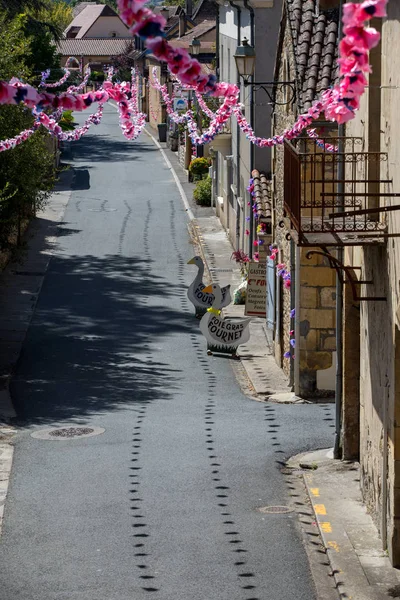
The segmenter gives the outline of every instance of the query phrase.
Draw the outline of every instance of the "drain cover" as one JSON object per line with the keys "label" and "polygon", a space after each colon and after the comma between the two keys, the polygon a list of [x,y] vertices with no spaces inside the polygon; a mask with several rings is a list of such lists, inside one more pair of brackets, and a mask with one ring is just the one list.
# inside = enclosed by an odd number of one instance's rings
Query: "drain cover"
{"label": "drain cover", "polygon": [[277,505],[279,506],[269,506],[263,507],[258,509],[259,512],[267,514],[286,514],[292,512],[291,508],[287,506],[281,506]]}
{"label": "drain cover", "polygon": [[32,438],[47,440],[66,440],[86,437],[90,437],[102,434],[105,430],[104,428],[96,427],[87,427],[68,426],[36,431],[31,434]]}
{"label": "drain cover", "polygon": [[84,436],[92,433],[95,431],[91,428],[77,427],[70,427],[66,428],[62,428],[53,430],[49,432],[49,435],[55,437],[68,437],[66,438],[73,437]]}

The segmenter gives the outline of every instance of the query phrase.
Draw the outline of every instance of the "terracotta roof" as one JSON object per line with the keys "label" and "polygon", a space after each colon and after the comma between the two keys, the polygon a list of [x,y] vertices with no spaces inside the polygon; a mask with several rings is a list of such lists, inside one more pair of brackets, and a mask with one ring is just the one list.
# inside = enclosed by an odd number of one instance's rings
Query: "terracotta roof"
{"label": "terracotta roof", "polygon": [[192,41],[195,38],[201,38],[201,36],[212,30],[216,28],[216,22],[211,20],[204,20],[203,22],[197,25],[186,34],[179,39],[184,40],[188,40]]}
{"label": "terracotta roof", "polygon": [[262,222],[271,222],[272,218],[271,183],[265,174],[261,173],[257,170],[252,170],[252,177],[254,181],[254,201],[257,205],[257,209]]}
{"label": "terracotta roof", "polygon": [[123,53],[132,42],[133,41],[132,36],[128,38],[92,38],[80,39],[76,38],[62,39],[57,46],[57,51],[63,56],[72,56],[76,55],[83,56],[116,56]]}
{"label": "terracotta roof", "polygon": [[292,37],[296,67],[299,109],[307,110],[315,98],[323,91],[329,88],[338,79],[338,69],[336,61],[338,54],[338,34],[339,12],[337,8],[325,10],[319,8],[319,0],[286,0],[287,15]]}
{"label": "terracotta roof", "polygon": [[[75,38],[83,38],[85,35],[99,17],[119,17],[118,15],[110,6],[102,4],[87,4],[77,15],[64,31],[64,35],[66,35],[70,28],[74,27],[80,28]],[[127,32],[128,34],[128,28],[126,28]]]}

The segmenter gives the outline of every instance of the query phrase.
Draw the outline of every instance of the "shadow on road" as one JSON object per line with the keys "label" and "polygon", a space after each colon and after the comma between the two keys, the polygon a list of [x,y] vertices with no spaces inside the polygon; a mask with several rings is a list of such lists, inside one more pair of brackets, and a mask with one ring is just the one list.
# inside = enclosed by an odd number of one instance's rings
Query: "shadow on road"
{"label": "shadow on road", "polygon": [[158,152],[157,146],[142,143],[137,141],[130,142],[123,138],[121,132],[121,139],[116,139],[110,136],[104,135],[92,135],[88,134],[77,143],[73,144],[72,141],[69,146],[64,149],[63,155],[68,161],[72,160],[77,161],[87,161],[89,156],[91,162],[129,162],[139,160],[147,160],[144,154]]}
{"label": "shadow on road", "polygon": [[[54,257],[45,280],[37,309],[26,340],[11,389],[20,424],[44,424],[56,421],[78,421],[92,414],[122,408],[133,408],[137,402],[147,403],[157,399],[167,400],[179,384],[180,370],[172,368],[168,363],[168,350],[175,341],[166,339],[182,332],[198,331],[198,325],[179,308],[180,288],[168,289],[169,282],[162,277],[150,274],[151,260],[113,255],[100,258],[94,256]],[[166,360],[154,359],[148,344],[154,344],[162,351],[157,354],[162,356],[164,345]]]}

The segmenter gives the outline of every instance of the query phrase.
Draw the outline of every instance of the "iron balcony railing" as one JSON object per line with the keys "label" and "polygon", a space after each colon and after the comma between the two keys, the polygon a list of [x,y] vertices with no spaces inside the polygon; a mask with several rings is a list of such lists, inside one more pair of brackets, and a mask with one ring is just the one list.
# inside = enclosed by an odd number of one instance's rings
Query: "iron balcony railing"
{"label": "iron balcony railing", "polygon": [[[362,151],[362,138],[321,138],[318,145],[315,140],[301,138],[293,142],[286,142],[284,149],[284,213],[290,220],[291,231],[298,244],[304,246],[335,245],[360,245],[379,242],[388,237],[385,211],[400,209],[400,206],[385,205],[386,198],[400,196],[384,190],[391,184],[391,180],[380,180],[380,163],[387,161],[387,153]],[[334,151],[327,152],[326,148],[328,144],[334,147]]]}

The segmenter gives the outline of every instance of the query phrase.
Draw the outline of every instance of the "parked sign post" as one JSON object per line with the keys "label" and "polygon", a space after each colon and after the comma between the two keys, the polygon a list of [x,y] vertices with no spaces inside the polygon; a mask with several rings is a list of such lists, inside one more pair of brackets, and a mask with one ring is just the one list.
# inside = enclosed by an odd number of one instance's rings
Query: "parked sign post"
{"label": "parked sign post", "polygon": [[245,314],[249,316],[266,317],[266,266],[265,262],[250,261],[248,264],[248,277],[246,297]]}

